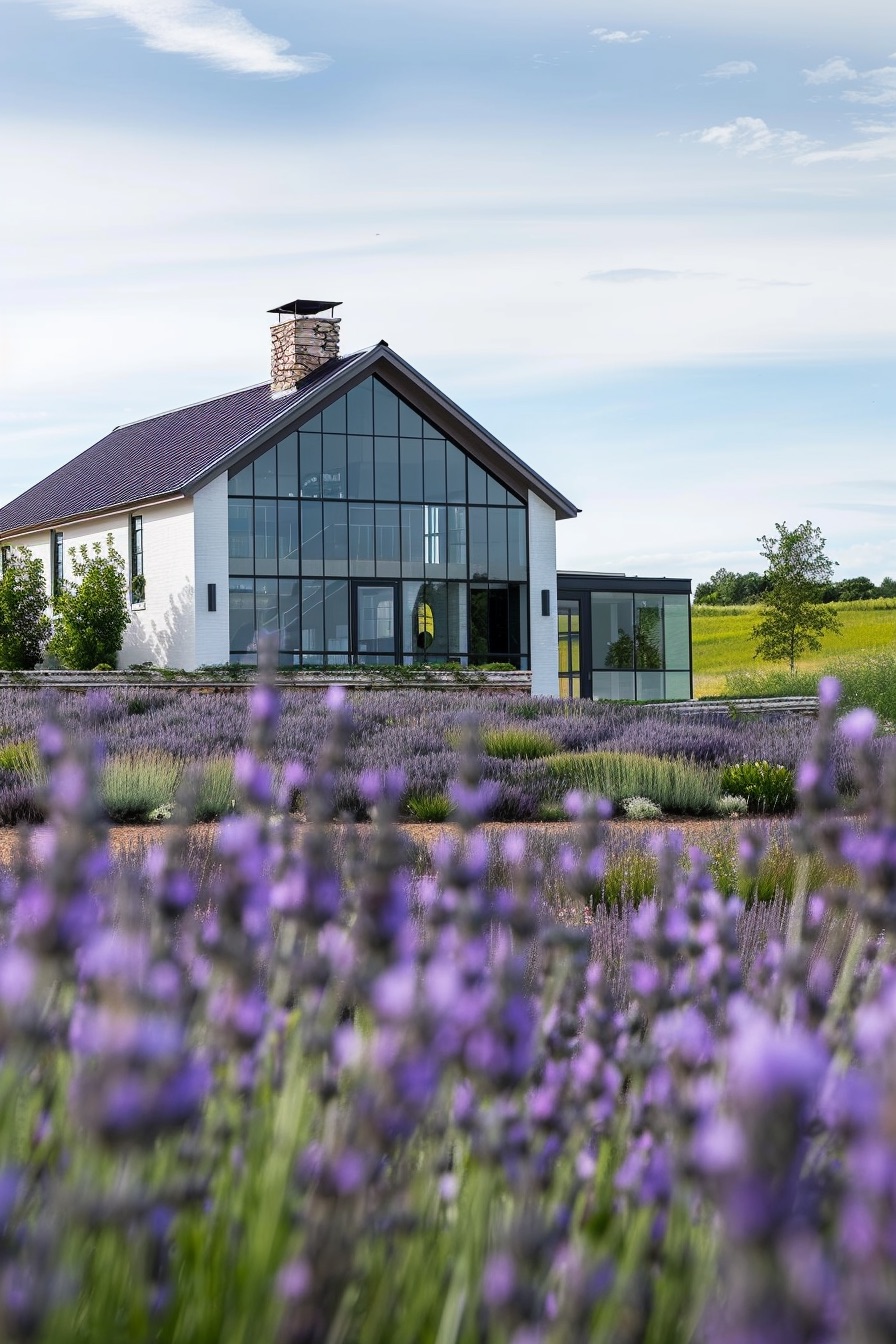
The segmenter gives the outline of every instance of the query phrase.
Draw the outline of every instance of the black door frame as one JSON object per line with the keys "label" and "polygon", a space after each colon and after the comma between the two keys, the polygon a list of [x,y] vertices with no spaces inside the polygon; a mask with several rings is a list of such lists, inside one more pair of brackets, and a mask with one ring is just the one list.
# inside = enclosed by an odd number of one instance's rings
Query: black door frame
{"label": "black door frame", "polygon": [[389,588],[393,594],[393,617],[394,629],[393,666],[401,662],[401,630],[402,614],[400,604],[400,584],[398,579],[351,578],[350,611],[351,624],[350,631],[350,662],[354,665],[360,665],[358,614],[358,588]]}

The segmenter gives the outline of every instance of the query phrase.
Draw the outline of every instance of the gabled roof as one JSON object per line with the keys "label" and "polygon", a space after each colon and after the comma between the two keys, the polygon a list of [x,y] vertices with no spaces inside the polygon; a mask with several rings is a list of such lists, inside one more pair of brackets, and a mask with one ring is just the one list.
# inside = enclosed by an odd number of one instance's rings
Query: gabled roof
{"label": "gabled roof", "polygon": [[519,485],[530,487],[552,505],[560,517],[572,518],[579,510],[433,385],[383,343],[330,362],[301,381],[294,391],[274,397],[268,382],[120,427],[0,509],[0,536],[171,496],[190,493],[253,451],[292,421],[308,415],[380,365],[398,390],[411,398],[443,428]]}

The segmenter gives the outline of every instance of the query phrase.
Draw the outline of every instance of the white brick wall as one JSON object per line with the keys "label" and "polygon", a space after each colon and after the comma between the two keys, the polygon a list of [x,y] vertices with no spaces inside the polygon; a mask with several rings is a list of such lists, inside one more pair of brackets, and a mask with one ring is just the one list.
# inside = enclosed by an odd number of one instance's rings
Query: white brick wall
{"label": "white brick wall", "polygon": [[[532,677],[532,691],[534,695],[558,696],[557,590],[556,540],[556,517],[552,508],[533,492],[529,490],[528,505],[530,600],[530,646]],[[542,615],[542,589],[548,589],[550,596],[550,616]]]}
{"label": "white brick wall", "polygon": [[[229,563],[227,475],[226,471],[194,495],[194,570],[196,577],[196,625],[195,666],[228,663],[230,654],[229,625]],[[208,611],[208,583],[215,583],[217,611]]]}

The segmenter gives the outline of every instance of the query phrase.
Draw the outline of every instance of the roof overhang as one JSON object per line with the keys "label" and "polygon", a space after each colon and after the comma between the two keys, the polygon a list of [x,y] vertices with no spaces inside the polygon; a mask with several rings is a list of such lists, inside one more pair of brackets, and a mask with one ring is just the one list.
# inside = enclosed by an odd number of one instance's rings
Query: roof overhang
{"label": "roof overhang", "polygon": [[529,489],[549,504],[559,519],[574,519],[580,510],[420,373],[388,347],[382,341],[326,380],[309,395],[302,397],[300,405],[292,404],[284,407],[282,414],[224,455],[183,487],[186,493],[193,493],[288,429],[290,424],[303,422],[374,372],[397,393],[403,395],[441,430],[524,498]]}

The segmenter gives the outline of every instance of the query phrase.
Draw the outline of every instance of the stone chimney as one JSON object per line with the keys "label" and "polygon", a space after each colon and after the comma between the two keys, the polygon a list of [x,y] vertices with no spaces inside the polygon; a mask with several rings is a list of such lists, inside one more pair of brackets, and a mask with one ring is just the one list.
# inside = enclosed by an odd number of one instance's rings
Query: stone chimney
{"label": "stone chimney", "polygon": [[[271,327],[271,388],[273,396],[291,391],[299,381],[339,355],[339,319],[332,315],[339,302],[296,300],[271,310],[278,315],[278,323]],[[325,317],[319,315],[328,311],[330,315]]]}

